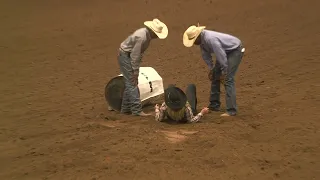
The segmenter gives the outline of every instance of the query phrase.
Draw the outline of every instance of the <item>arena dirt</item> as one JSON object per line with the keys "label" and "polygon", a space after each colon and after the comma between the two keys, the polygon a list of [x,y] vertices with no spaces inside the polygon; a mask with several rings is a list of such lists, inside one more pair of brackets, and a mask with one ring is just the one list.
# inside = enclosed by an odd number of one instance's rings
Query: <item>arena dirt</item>
{"label": "arena dirt", "polygon": [[[313,180],[320,179],[319,98],[319,52],[320,46],[319,1],[311,0],[307,3],[302,0],[239,1],[235,0],[226,1],[210,0],[201,1],[189,0],[135,1],[85,0],[53,1],[14,1],[2,0],[0,8],[0,51],[1,95],[0,110],[0,175],[1,179],[137,179],[207,179],[224,180],[228,179],[255,180],[275,179],[288,180]],[[182,34],[189,25],[200,23],[210,29],[233,34],[241,39],[246,50],[236,78],[237,100],[239,107],[239,116],[229,118],[219,118],[220,113],[210,113],[200,123],[189,125],[158,123],[152,118],[121,116],[114,112],[109,112],[104,98],[104,87],[109,80],[120,73],[117,62],[118,45],[132,32],[143,25],[143,21],[157,17],[169,26],[169,39],[153,41],[143,60],[142,66],[153,66],[163,78],[165,85],[173,83],[184,89],[188,83],[196,83],[198,90],[199,108],[207,106],[210,85],[207,79],[207,68],[197,47],[185,48],[182,43]],[[152,111],[152,107],[147,107],[145,111]],[[223,109],[225,104],[222,95]]]}

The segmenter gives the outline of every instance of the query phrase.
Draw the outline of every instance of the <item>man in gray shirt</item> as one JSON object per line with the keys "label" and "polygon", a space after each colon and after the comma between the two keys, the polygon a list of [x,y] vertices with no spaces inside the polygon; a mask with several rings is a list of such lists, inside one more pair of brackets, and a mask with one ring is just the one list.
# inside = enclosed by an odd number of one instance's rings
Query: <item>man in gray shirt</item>
{"label": "man in gray shirt", "polygon": [[161,39],[165,39],[168,35],[168,28],[164,23],[157,19],[153,19],[153,21],[148,21],[144,22],[145,27],[137,30],[121,43],[119,50],[118,60],[120,67],[120,69],[125,81],[125,88],[122,100],[121,113],[128,114],[132,113],[133,115],[142,116],[148,116],[152,114],[147,114],[142,111],[142,107],[140,98],[140,94],[138,86],[139,69],[143,53],[144,53],[149,46],[151,40],[157,38]]}
{"label": "man in gray shirt", "polygon": [[[226,112],[220,116],[235,116],[237,112],[235,83],[234,79],[239,65],[243,56],[244,50],[241,41],[237,38],[231,35],[214,31],[205,30],[205,26],[196,26],[192,25],[185,32],[183,36],[183,43],[186,47],[190,47],[194,44],[200,46],[202,57],[208,66],[209,70],[208,76],[211,81],[211,88],[209,109],[215,111],[220,111],[220,81],[225,85],[226,93]],[[216,62],[214,66],[211,54],[214,53],[216,57]]]}

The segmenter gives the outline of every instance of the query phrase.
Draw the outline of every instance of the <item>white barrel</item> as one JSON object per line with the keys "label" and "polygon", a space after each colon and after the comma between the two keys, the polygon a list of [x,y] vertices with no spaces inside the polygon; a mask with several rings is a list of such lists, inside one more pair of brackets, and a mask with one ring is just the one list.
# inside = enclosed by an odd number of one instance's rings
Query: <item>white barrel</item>
{"label": "white barrel", "polygon": [[[143,106],[159,100],[163,99],[164,91],[163,82],[162,78],[153,67],[140,67],[139,71],[138,84],[139,89],[140,93],[140,99]],[[123,75],[121,74],[109,81],[105,88],[105,96],[106,100],[109,105],[109,110],[113,110],[120,111],[121,108],[122,96],[124,89],[124,82]]]}

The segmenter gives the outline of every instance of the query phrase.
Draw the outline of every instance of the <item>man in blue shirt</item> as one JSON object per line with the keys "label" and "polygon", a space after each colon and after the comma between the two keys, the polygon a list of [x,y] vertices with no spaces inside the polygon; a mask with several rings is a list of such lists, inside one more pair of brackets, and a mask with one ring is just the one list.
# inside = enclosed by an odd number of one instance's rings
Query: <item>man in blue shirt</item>
{"label": "man in blue shirt", "polygon": [[[226,112],[220,116],[235,116],[237,112],[235,82],[234,78],[244,53],[244,49],[240,40],[237,38],[231,35],[209,30],[205,30],[205,26],[196,26],[192,25],[185,32],[183,36],[183,43],[186,47],[190,47],[194,45],[199,45],[202,55],[203,60],[205,61],[208,66],[209,70],[208,76],[211,81],[211,85],[210,102],[208,108],[213,111],[219,111],[221,103],[220,102],[220,81],[224,84],[226,92]],[[214,53],[216,57],[216,62],[214,66],[211,54]]]}

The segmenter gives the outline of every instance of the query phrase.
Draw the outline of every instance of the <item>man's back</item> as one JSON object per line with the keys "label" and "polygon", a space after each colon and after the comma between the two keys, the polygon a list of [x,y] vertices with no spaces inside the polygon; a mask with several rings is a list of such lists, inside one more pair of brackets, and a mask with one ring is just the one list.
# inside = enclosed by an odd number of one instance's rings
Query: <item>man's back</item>
{"label": "man's back", "polygon": [[218,42],[225,51],[233,50],[234,49],[238,47],[241,43],[240,39],[231,35],[215,31],[207,30],[203,30],[202,34],[203,40],[204,38],[204,43],[207,44],[212,41],[214,41]]}
{"label": "man's back", "polygon": [[139,41],[143,42],[143,52],[146,49],[149,44],[149,42],[151,38],[149,37],[148,36],[149,31],[145,28],[140,28],[134,32],[129,36],[120,44],[120,48],[126,52],[132,52],[132,50],[136,43]]}

